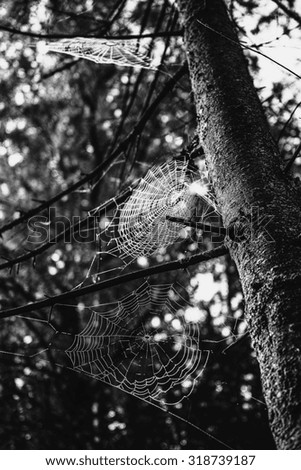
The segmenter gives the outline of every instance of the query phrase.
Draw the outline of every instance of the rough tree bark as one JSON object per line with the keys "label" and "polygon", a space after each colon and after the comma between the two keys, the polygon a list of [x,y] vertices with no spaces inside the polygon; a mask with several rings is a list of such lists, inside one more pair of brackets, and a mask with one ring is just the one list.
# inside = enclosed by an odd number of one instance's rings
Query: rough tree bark
{"label": "rough tree bark", "polygon": [[237,39],[223,0],[177,0],[185,31],[185,43],[198,121],[198,134],[206,155],[206,160],[226,228],[235,226],[240,236],[233,240],[228,239],[227,244],[238,269],[246,305],[246,316],[253,346],[260,366],[263,389],[268,409],[271,427],[278,449],[301,449],[301,283],[300,190],[282,171],[279,152],[271,135],[247,68],[247,63]]}

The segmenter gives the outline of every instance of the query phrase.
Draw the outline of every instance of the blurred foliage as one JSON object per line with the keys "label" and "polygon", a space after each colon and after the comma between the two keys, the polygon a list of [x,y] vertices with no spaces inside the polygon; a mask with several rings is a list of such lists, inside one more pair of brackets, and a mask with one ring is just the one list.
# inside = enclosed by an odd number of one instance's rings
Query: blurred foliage
{"label": "blurred foliage", "polygon": [[[51,346],[55,331],[79,332],[83,326],[80,306],[113,301],[134,289],[137,284],[129,283],[78,300],[78,308],[34,311],[30,317],[14,317],[2,320],[0,356],[1,378],[0,388],[2,425],[0,432],[1,449],[202,449],[224,448],[211,435],[235,449],[274,449],[261,390],[258,366],[247,335],[235,344],[234,336],[244,332],[242,295],[234,264],[228,257],[183,271],[161,274],[154,279],[158,283],[178,281],[185,287],[203,314],[202,339],[211,341],[212,353],[206,369],[190,397],[170,409],[170,414],[100,382],[76,373],[57,361],[57,350]],[[48,35],[92,35],[96,37],[180,31],[181,27],[173,3],[162,0],[101,1],[11,0],[0,4],[1,69],[0,106],[0,188],[1,192],[0,217],[1,227],[62,191],[106,160],[133,129],[146,109],[186,59],[181,35],[142,39],[149,46],[158,64],[162,61],[159,71],[102,65],[61,55],[43,54],[41,45]],[[112,197],[145,174],[148,168],[180,153],[193,140],[196,123],[189,77],[185,75],[159,105],[139,136],[133,139],[102,178],[96,178],[55,202],[55,221],[46,209],[38,215],[47,236],[54,236],[63,226],[64,218],[85,217],[90,210]],[[15,307],[74,288],[85,279],[98,246],[93,237],[80,244],[73,236],[52,245],[40,255],[1,272],[0,300],[2,309]],[[300,97],[294,77],[281,70],[274,76],[268,75],[264,59],[246,50],[246,56],[273,135],[278,140],[284,161],[290,159],[299,143]],[[262,51],[264,41],[277,50],[281,41],[294,43],[300,37],[300,26],[272,2],[246,1],[228,1],[229,10],[241,40]],[[33,223],[27,221],[2,234],[1,260],[11,260],[36,248],[42,240],[34,240]],[[197,252],[200,247],[195,243],[186,240],[143,261],[149,266]],[[203,282],[210,287],[208,292],[196,294]],[[298,177],[300,164],[297,159],[291,171]],[[202,246],[210,249],[212,243],[207,235]],[[141,261],[132,264],[131,269],[142,268]],[[21,31],[35,33],[31,36],[17,33]],[[4,30],[9,26],[15,33]],[[285,2],[292,9],[292,2]]]}

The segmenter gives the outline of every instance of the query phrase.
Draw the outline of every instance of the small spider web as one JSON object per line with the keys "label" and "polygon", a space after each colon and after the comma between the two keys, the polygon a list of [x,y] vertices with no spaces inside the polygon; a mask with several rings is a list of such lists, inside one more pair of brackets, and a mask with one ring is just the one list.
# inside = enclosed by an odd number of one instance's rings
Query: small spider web
{"label": "small spider web", "polygon": [[78,37],[70,39],[64,39],[47,43],[42,48],[44,53],[51,52],[55,52],[67,54],[72,56],[89,60],[97,63],[106,64],[113,64],[123,66],[128,66],[144,68],[154,68],[145,48],[138,50],[137,41],[129,40],[124,40],[97,38],[91,38]]}
{"label": "small spider web", "polygon": [[200,221],[207,219],[211,214],[216,213],[216,207],[205,170],[194,166],[184,157],[180,160],[175,159],[151,168],[135,188],[132,193],[123,203],[119,204],[99,221],[100,230],[98,235],[99,247],[86,277],[94,282],[103,274],[108,257],[115,258],[112,264],[115,268],[120,260],[119,269],[124,269],[140,257],[148,257],[176,243],[188,238],[191,234],[191,229],[181,223],[170,221],[167,217],[175,217],[189,220],[196,218]]}
{"label": "small spider web", "polygon": [[[151,285],[146,281],[137,289],[114,304],[101,305],[90,307],[91,316],[86,326],[80,334],[75,336],[73,343],[66,352],[72,363],[74,369],[109,384],[138,398],[151,402],[158,402],[162,405],[178,403],[191,393],[197,380],[202,373],[208,361],[209,351],[201,349],[201,334],[199,326],[185,320],[185,308],[188,304],[171,285]],[[177,388],[177,394],[168,393]],[[180,393],[181,397],[176,396]]]}

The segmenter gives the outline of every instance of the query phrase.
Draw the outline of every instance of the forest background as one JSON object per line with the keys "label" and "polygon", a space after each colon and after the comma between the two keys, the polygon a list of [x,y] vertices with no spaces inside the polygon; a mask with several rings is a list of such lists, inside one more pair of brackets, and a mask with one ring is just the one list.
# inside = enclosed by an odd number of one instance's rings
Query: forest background
{"label": "forest background", "polygon": [[[0,208],[1,234],[1,310],[11,309],[93,283],[93,275],[99,272],[99,242],[90,226],[80,231],[88,236],[84,241],[72,233],[56,239],[67,220],[81,220],[106,201],[119,196],[152,168],[195,151],[202,161],[202,152],[195,144],[196,117],[183,44],[183,33],[175,3],[163,0],[129,1],[11,1],[0,4],[1,70],[0,136],[1,194]],[[140,256],[130,264],[125,273],[141,270],[141,278],[114,285],[107,289],[25,314],[1,319],[0,381],[1,417],[0,441],[3,449],[208,449],[231,447],[235,449],[274,449],[274,444],[268,424],[266,408],[262,394],[258,367],[243,318],[244,304],[235,265],[228,255],[190,266],[184,269],[160,270],[149,278],[142,271],[172,261],[179,261],[203,251],[214,249],[223,239],[205,232],[197,244],[189,231],[190,236],[149,256]],[[73,337],[83,329],[84,315],[94,303],[116,302],[136,289],[147,279],[157,285],[178,284],[190,305],[191,319],[200,326],[202,340],[208,341],[209,358],[200,377],[171,391],[176,396],[185,395],[185,387],[191,387],[190,396],[175,405],[157,407],[109,384],[75,372],[69,367],[63,367],[57,345],[53,345],[54,331],[67,332]],[[298,178],[300,173],[300,80],[295,75],[300,67],[300,1],[244,1],[240,0],[227,3],[273,136],[293,177]],[[98,64],[64,55],[43,53],[45,42],[70,36],[119,38],[140,37],[140,44],[151,51],[154,68],[145,68]],[[115,260],[107,259],[98,281],[119,275]],[[42,225],[51,241],[46,248],[37,234]],[[33,214],[27,212],[40,206],[42,210]],[[110,158],[111,167],[102,166]]]}

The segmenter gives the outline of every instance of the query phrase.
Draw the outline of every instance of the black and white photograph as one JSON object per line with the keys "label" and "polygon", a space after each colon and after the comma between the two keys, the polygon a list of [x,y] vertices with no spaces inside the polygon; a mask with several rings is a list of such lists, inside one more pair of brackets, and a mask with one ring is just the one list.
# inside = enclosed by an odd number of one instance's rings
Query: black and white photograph
{"label": "black and white photograph", "polygon": [[[20,460],[19,468],[30,469],[78,465],[123,468],[155,466],[185,470],[189,468],[268,468],[260,465],[256,451],[301,450],[301,0],[1,0],[0,5],[0,463],[2,468],[14,468],[1,462],[3,451],[44,451],[39,468]],[[85,460],[58,461],[55,451],[82,451]],[[120,450],[135,460],[117,459]],[[301,463],[301,453],[289,454]],[[89,461],[90,450],[100,456]]]}

